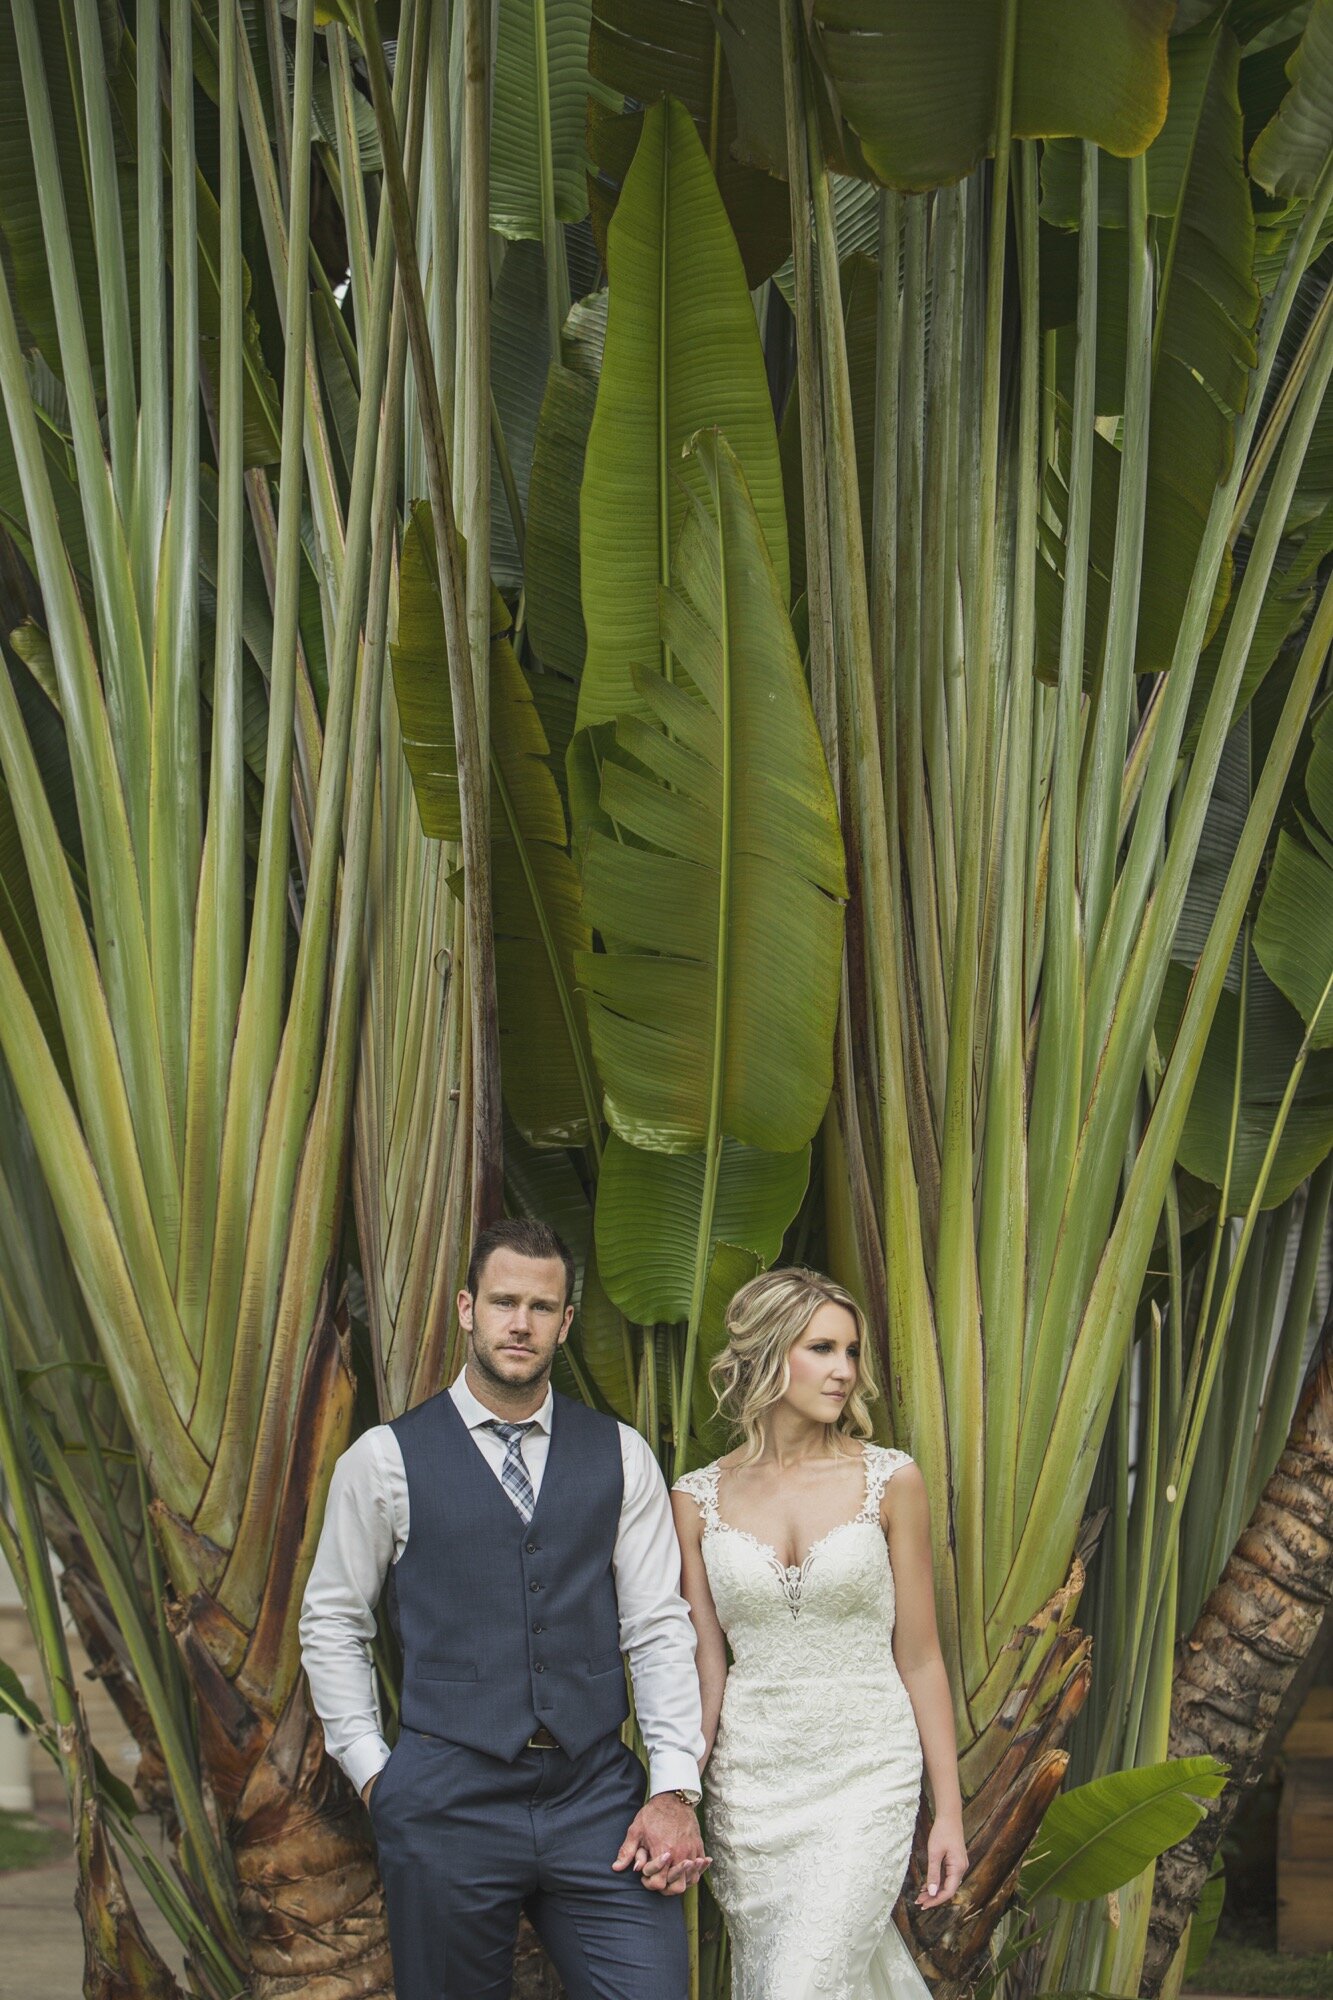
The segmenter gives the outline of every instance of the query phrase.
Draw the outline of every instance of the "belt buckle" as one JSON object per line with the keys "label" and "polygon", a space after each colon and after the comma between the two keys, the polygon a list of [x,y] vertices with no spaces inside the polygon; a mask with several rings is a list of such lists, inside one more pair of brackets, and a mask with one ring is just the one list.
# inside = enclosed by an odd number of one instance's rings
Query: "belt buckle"
{"label": "belt buckle", "polygon": [[530,1749],[543,1750],[559,1748],[549,1729],[543,1726],[527,1740],[525,1747]]}

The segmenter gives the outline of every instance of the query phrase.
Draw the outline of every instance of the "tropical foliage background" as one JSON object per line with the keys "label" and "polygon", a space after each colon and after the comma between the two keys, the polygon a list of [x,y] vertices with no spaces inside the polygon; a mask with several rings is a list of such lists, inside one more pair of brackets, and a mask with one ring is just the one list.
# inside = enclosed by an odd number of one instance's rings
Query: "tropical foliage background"
{"label": "tropical foliage background", "polygon": [[[392,1982],[369,1823],[324,1751],[300,1681],[295,1621],[331,1464],[356,1431],[436,1390],[460,1362],[452,1305],[473,1230],[503,1206],[547,1215],[579,1254],[579,1314],[560,1385],[641,1426],[671,1472],[720,1448],[703,1381],[731,1290],[779,1256],[828,1266],[867,1300],[887,1435],[916,1455],[935,1498],[937,1605],[955,1693],[972,1871],[954,1906],[904,1921],[939,1992],[1173,1992],[1217,1919],[1216,1841],[1333,1599],[1333,1350],[1324,1331],[1333,1141],[1333,569],[1333,0],[950,0],[8,0],[0,13],[0,500],[5,656],[0,702],[0,1539],[45,1650],[45,1702],[0,1686],[64,1768],[79,1846],[88,1994],[176,1994],[134,1908],[151,1895],[181,1937],[194,1994],[386,1994]],[[89,1742],[63,1634],[61,1597],[144,1753],[132,1795]],[[726,1939],[706,1893],[691,1914],[697,1991],[726,1991]],[[376,1651],[391,1729],[397,1668],[387,1628]],[[1155,1873],[1154,1857],[1190,1833],[1190,1866]],[[524,1946],[519,1990],[548,1991],[548,1972]]]}

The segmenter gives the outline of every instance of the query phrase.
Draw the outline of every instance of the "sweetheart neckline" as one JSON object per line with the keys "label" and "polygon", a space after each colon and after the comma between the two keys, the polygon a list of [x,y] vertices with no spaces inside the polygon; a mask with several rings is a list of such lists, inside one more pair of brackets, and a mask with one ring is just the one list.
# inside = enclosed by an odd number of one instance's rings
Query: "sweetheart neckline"
{"label": "sweetheart neckline", "polygon": [[833,1538],[854,1526],[873,1527],[882,1534],[879,1523],[868,1516],[863,1508],[855,1515],[835,1525],[812,1543],[801,1563],[790,1565],[783,1564],[780,1554],[773,1545],[745,1529],[726,1521],[718,1513],[705,1527],[705,1538],[708,1533],[726,1532],[746,1541],[767,1557],[778,1576],[783,1579],[803,1579],[813,1558]]}
{"label": "sweetheart neckline", "polygon": [[812,1558],[829,1540],[846,1529],[858,1525],[880,1525],[870,1510],[874,1503],[873,1468],[869,1448],[863,1444],[860,1455],[864,1482],[862,1502],[856,1513],[814,1540],[799,1564],[785,1565],[777,1548],[748,1530],[733,1525],[722,1518],[718,1506],[718,1489],[722,1467],[719,1460],[707,1469],[712,1475],[711,1504],[705,1526],[726,1530],[748,1541],[768,1558],[779,1577],[787,1584],[803,1580]]}

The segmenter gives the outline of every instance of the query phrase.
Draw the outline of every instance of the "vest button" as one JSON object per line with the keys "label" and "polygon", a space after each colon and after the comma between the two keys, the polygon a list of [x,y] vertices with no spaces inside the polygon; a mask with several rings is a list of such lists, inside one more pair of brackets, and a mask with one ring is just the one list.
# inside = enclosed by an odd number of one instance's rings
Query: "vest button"
{"label": "vest button", "polygon": [[534,1662],[533,1671],[537,1674],[541,1674],[545,1672],[545,1664],[541,1662]]}
{"label": "vest button", "polygon": [[530,1541],[525,1546],[526,1552],[530,1554],[537,1553],[539,1549],[539,1545]]}
{"label": "vest button", "polygon": [[539,1581],[535,1580],[530,1582],[529,1589],[533,1592],[540,1592],[543,1587]]}
{"label": "vest button", "polygon": [[534,1634],[543,1634],[545,1630],[544,1624],[538,1622],[534,1622],[531,1628]]}

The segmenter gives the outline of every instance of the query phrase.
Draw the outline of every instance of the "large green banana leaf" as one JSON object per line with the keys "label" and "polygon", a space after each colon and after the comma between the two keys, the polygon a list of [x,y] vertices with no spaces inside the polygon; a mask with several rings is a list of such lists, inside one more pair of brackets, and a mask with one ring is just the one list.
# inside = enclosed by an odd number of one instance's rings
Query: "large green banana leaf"
{"label": "large green banana leaf", "polygon": [[[1260,1206],[1269,1209],[1285,1201],[1333,1149],[1333,1054],[1316,1054],[1307,1062],[1270,1163],[1266,1159],[1275,1121],[1303,1037],[1300,1017],[1252,958],[1242,993],[1224,991],[1212,1025],[1176,1156],[1188,1171],[1218,1188],[1227,1185],[1229,1214],[1243,1213],[1253,1198],[1260,1173],[1267,1168]],[[1190,972],[1174,964],[1167,976],[1158,1017],[1158,1035],[1168,1047],[1184,1004]],[[1238,1062],[1240,1093],[1233,1144],[1231,1130]],[[1325,868],[1324,893],[1329,894],[1329,876]],[[1310,905],[1304,905],[1307,928]]]}
{"label": "large green banana leaf", "polygon": [[[605,256],[609,224],[640,138],[645,108],[668,96],[685,105],[710,159],[743,258],[748,284],[756,287],[782,263],[790,247],[790,214],[786,186],[737,157],[738,109],[730,70],[723,56],[725,24],[707,0],[594,0],[589,65],[594,82],[588,124],[593,224]],[[767,31],[776,37],[776,18]]]}
{"label": "large green banana leaf", "polygon": [[[660,619],[674,677],[643,667],[634,680],[642,713],[582,734],[599,738],[600,803],[588,809],[588,778],[572,783],[587,916],[606,949],[578,957],[607,1118],[624,1145],[608,1150],[599,1195],[596,1239],[605,1285],[634,1318],[687,1317],[689,1331],[682,1374],[688,1411],[707,1283],[719,1240],[771,1259],[802,1196],[812,1138],[830,1092],[845,879],[836,805],[780,583],[740,467],[724,437],[707,431],[694,442],[687,510]],[[690,1450],[686,1427],[676,1432],[677,1465]]]}
{"label": "large green banana leaf", "polygon": [[1266,887],[1255,932],[1255,951],[1266,970],[1305,1021],[1312,1046],[1319,1051],[1333,1047],[1333,828],[1333,708],[1325,707],[1315,726],[1313,747],[1305,775],[1309,814],[1303,821],[1304,840],[1286,829],[1280,834],[1273,868]]}
{"label": "large green banana leaf", "polygon": [[1149,551],[1140,603],[1137,667],[1142,672],[1170,666],[1188,588],[1214,492],[1230,468],[1236,420],[1245,407],[1254,363],[1258,292],[1253,273],[1253,219],[1243,161],[1243,134],[1238,89],[1239,49],[1234,37],[1223,26],[1173,51],[1173,67],[1206,62],[1208,71],[1168,247],[1154,333],[1154,370],[1144,548]]}
{"label": "large green banana leaf", "polygon": [[[988,0],[951,0],[926,8],[882,4],[884,0],[811,0],[808,10],[815,47],[842,116],[855,134],[870,172],[889,185],[917,189],[954,182],[993,148],[1002,57],[1003,12]],[[1016,137],[1077,134],[1121,156],[1143,152],[1162,123],[1168,96],[1166,41],[1175,10],[1170,0],[1084,0],[1075,8],[1059,0],[1012,0],[1017,23],[1011,128]]]}
{"label": "large green banana leaf", "polygon": [[[491,665],[492,868],[503,1085],[506,1105],[523,1135],[537,1144],[584,1144],[597,1121],[597,1098],[573,974],[573,954],[589,943],[588,925],[580,913],[577,875],[569,856],[564,809],[549,763],[549,748],[527,681],[505,635],[510,620],[502,599],[493,591]],[[459,838],[456,753],[432,521],[428,502],[417,503],[408,526],[400,583],[399,638],[393,650],[394,683],[406,755],[424,830],[433,839]]]}
{"label": "large green banana leaf", "polygon": [[579,958],[609,1122],[630,1143],[668,1152],[719,1148],[724,1134],[773,1152],[793,1152],[814,1134],[828,1098],[845,878],[835,802],[776,571],[737,459],[723,436],[705,432],[690,454],[707,481],[707,498],[691,491],[661,625],[677,679],[645,666],[635,676],[641,716],[622,716],[602,775],[601,805],[623,838],[590,829],[583,860],[586,915],[614,948]]}
{"label": "large green banana leaf", "polygon": [[1218,1797],[1226,1780],[1226,1767],[1208,1755],[1116,1772],[1078,1787],[1058,1797],[1046,1812],[1021,1878],[1024,1895],[1052,1894],[1066,1900],[1085,1900],[1110,1893],[1136,1877],[1151,1860],[1187,1835],[1203,1815],[1202,1799]]}
{"label": "large green banana leaf", "polygon": [[[1237,945],[1207,1041],[1176,1157],[1188,1172],[1226,1192],[1226,1213],[1244,1214],[1262,1178],[1261,1208],[1278,1208],[1333,1149],[1333,1054],[1307,1055],[1290,1105],[1281,1107],[1303,1040],[1301,1016],[1268,977],[1247,936]],[[1172,1047],[1190,979],[1214,915],[1252,797],[1254,745],[1264,733],[1266,700],[1235,724],[1224,750],[1172,950],[1172,959],[1158,1012],[1157,1037],[1163,1052]],[[1292,929],[1292,910],[1280,911],[1288,886],[1281,880],[1269,917],[1283,936],[1300,940],[1302,968],[1311,964],[1304,952],[1311,909],[1319,909],[1318,884],[1299,885],[1309,899],[1300,910],[1299,928]],[[1274,1127],[1280,1113],[1283,1126],[1274,1141]],[[1283,834],[1277,849],[1294,844]]]}
{"label": "large green banana leaf", "polygon": [[1333,144],[1333,0],[1315,0],[1301,38],[1286,67],[1292,87],[1252,149],[1249,165],[1254,178],[1270,191],[1287,196],[1310,197],[1318,180],[1326,173]]}
{"label": "large green banana leaf", "polygon": [[680,454],[697,431],[712,424],[723,430],[744,473],[785,607],[788,587],[787,539],[778,446],[756,322],[739,255],[711,170],[687,110],[674,99],[651,109],[609,233],[610,306],[599,393],[586,453],[581,515],[582,588],[588,647],[580,694],[581,726],[642,709],[633,670],[661,658],[657,594],[669,579],[671,552],[685,507]]}
{"label": "large green banana leaf", "polygon": [[490,565],[492,581],[504,591],[520,592],[525,582],[524,556],[511,511],[516,501],[522,523],[529,511],[534,440],[552,358],[547,318],[547,286],[542,249],[531,241],[509,244],[492,296],[490,385],[508,465],[503,474],[494,445],[492,449],[491,527]]}
{"label": "large green banana leaf", "polygon": [[[1194,567],[1215,491],[1230,469],[1236,422],[1245,408],[1254,364],[1258,290],[1254,275],[1254,223],[1244,166],[1238,44],[1227,28],[1215,24],[1174,39],[1171,50],[1172,109],[1148,156],[1150,208],[1158,222],[1163,274],[1156,305],[1147,492],[1136,665],[1141,673],[1169,668]],[[1124,300],[1125,184],[1121,174],[1104,203],[1101,244],[1110,252],[1099,275],[1096,408],[1107,415],[1122,409]],[[1120,454],[1100,437],[1094,443],[1086,661],[1094,673],[1101,658],[1114,557]],[[1048,148],[1043,181],[1043,216],[1064,227],[1078,222],[1075,148]],[[1065,380],[1069,379],[1076,286],[1060,284],[1060,259],[1043,282],[1043,313],[1049,325],[1064,326]],[[1058,653],[1058,597],[1045,564],[1039,567],[1039,658],[1050,667]],[[1230,590],[1231,559],[1228,551],[1213,596],[1208,635],[1216,629]],[[1041,536],[1058,570],[1063,567],[1057,531],[1044,521]],[[1055,517],[1065,519],[1064,488],[1054,471],[1049,482]]]}
{"label": "large green banana leaf", "polygon": [[[39,207],[36,163],[25,103],[12,8],[6,7],[0,19],[0,223],[17,304],[40,350],[53,369],[60,369],[60,353],[57,317]],[[60,178],[71,247],[86,303],[90,357],[100,385],[102,377],[102,328],[98,305],[97,260],[88,184],[80,144],[80,130],[60,8],[39,9],[38,21],[57,137]],[[127,306],[133,308],[135,287],[127,270],[125,288]],[[133,225],[124,232],[126,250],[133,254]]]}
{"label": "large green banana leaf", "polygon": [[548,745],[532,694],[511,645],[501,636],[492,645],[493,896],[503,1089],[510,1112],[523,1134],[533,1143],[583,1145],[596,1130],[599,1111],[583,1014],[574,984],[574,954],[591,943],[586,915],[581,910],[578,878],[568,851],[565,813],[550,765]]}
{"label": "large green banana leaf", "polygon": [[[630,1145],[613,1133],[604,1152],[596,1209],[596,1232],[603,1283],[628,1318],[640,1324],[686,1320],[691,1310],[699,1249],[698,1236],[708,1161],[703,1153],[657,1153]],[[808,1145],[790,1153],[770,1153],[726,1139],[721,1148],[706,1256],[710,1264],[722,1244],[766,1266],[780,1253],[784,1233],[799,1208],[809,1178],[810,1152]]]}
{"label": "large green banana leaf", "polygon": [[580,597],[579,491],[597,391],[596,378],[558,364],[550,369],[534,442],[532,490],[527,522],[526,563],[528,629],[536,652],[545,665],[571,678],[579,676],[586,652],[586,633]]}
{"label": "large green banana leaf", "polygon": [[457,758],[443,648],[443,615],[429,504],[422,502],[414,508],[404,534],[400,572],[397,635],[391,655],[404,754],[409,767],[423,827],[431,838],[457,841],[460,833],[457,781]]}
{"label": "large green banana leaf", "polygon": [[581,674],[587,641],[581,601],[580,493],[605,344],[607,295],[603,290],[573,306],[562,333],[562,360],[550,368],[534,440],[525,550],[525,577],[528,633],[542,664],[573,680]]}
{"label": "large green banana leaf", "polygon": [[734,1424],[718,1412],[709,1377],[710,1366],[727,1342],[726,1311],[737,1291],[764,1268],[765,1261],[752,1252],[727,1242],[719,1242],[712,1256],[701,1308],[696,1372],[693,1380],[691,1416],[702,1459],[721,1454],[734,1439]]}
{"label": "large green banana leaf", "polygon": [[499,0],[491,136],[490,207],[491,227],[505,236],[545,239],[550,221],[577,222],[587,213],[585,142],[591,0]]}

